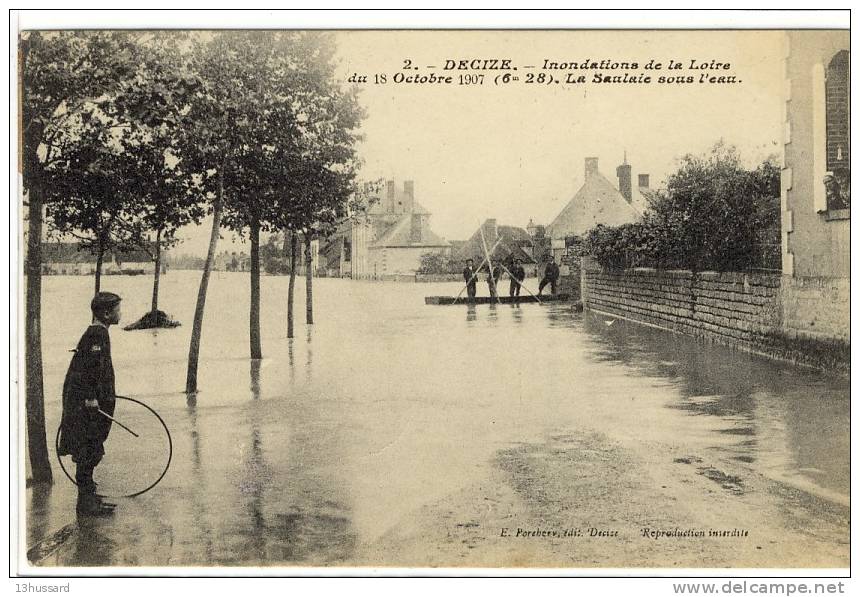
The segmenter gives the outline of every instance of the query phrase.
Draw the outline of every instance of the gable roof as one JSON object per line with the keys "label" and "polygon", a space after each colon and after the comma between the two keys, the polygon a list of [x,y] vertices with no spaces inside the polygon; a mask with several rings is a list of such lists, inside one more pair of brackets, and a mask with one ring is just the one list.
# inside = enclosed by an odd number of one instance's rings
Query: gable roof
{"label": "gable roof", "polygon": [[426,218],[422,218],[421,242],[416,243],[411,241],[412,220],[412,216],[416,214],[423,215],[427,212],[420,212],[416,211],[411,213],[405,214],[385,231],[377,240],[371,244],[375,247],[448,247],[449,243],[437,235],[430,229]]}
{"label": "gable roof", "polygon": [[634,187],[638,192],[634,193],[633,207],[641,214],[644,214],[650,207],[651,201],[660,193],[657,189],[646,187]]}
{"label": "gable roof", "polygon": [[[394,204],[391,205],[386,189],[371,199],[371,203],[367,211],[368,215],[391,215],[404,213],[404,202],[408,200],[404,188],[394,187]],[[420,213],[430,215],[428,211],[416,201],[413,196],[411,200],[412,208],[412,213]]]}
{"label": "gable roof", "polygon": [[[491,259],[506,260],[511,254],[516,259],[520,259],[525,263],[535,263],[534,259],[528,249],[532,247],[532,240],[529,234],[525,229],[513,226],[501,225],[496,227],[498,238],[502,239],[491,253]],[[471,258],[480,262],[485,257],[481,233],[483,225],[466,241],[462,242],[455,252],[455,259],[460,260]],[[493,243],[488,240],[488,249],[492,248]]]}
{"label": "gable roof", "polygon": [[319,250],[319,259],[328,268],[334,268],[339,267],[342,253],[342,249],[345,241],[345,235],[340,235],[330,238],[327,242],[323,243]]}
{"label": "gable roof", "polygon": [[599,172],[592,172],[586,179],[581,188],[547,228],[548,235],[553,239],[557,239],[572,235],[581,236],[590,229],[598,224],[614,226],[637,221],[640,216],[639,212],[627,202],[618,190]]}

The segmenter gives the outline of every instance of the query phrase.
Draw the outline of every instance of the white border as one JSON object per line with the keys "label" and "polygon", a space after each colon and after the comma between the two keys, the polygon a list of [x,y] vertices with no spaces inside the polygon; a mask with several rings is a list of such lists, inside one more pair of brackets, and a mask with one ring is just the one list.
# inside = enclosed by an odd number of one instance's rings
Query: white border
{"label": "white border", "polygon": [[[10,62],[14,68],[17,31],[30,28],[388,28],[597,29],[719,29],[849,28],[850,13],[843,11],[748,11],[726,10],[691,11],[603,10],[575,11],[561,10],[539,11],[420,11],[392,10],[383,12],[352,10],[322,11],[301,10],[229,11],[100,10],[91,12],[60,10],[23,10],[10,13]],[[245,577],[266,575],[353,576],[503,576],[513,574],[524,577],[545,576],[580,576],[576,589],[605,591],[607,582],[647,595],[672,594],[671,583],[684,576],[722,579],[748,576],[748,582],[769,577],[790,577],[796,582],[814,582],[814,577],[840,579],[847,583],[848,570],[750,569],[501,569],[307,568],[109,568],[110,575],[159,575],[188,576],[214,574]],[[16,537],[23,527],[17,525],[17,507],[13,513],[10,537],[10,571],[68,578],[72,575],[99,575],[108,570],[68,568],[46,569],[28,567]],[[12,246],[10,258],[10,298],[16,296],[18,303],[14,318],[10,317],[10,350],[20,321],[19,257],[17,246]],[[99,579],[80,579],[72,580],[73,592],[85,591],[89,594],[115,593],[115,582],[105,584]],[[232,591],[239,587],[232,581],[225,585],[218,579],[195,579],[194,590]],[[18,203],[10,198],[7,228],[11,238],[20,232],[19,224]],[[17,180],[17,146],[15,132],[10,131],[10,180]],[[122,582],[122,589],[127,595],[149,594],[151,583]],[[10,464],[17,463],[21,440],[16,429],[11,429]],[[530,579],[541,584],[543,590],[570,590],[570,585],[560,585],[560,579]],[[11,67],[8,98],[12,111],[16,106],[16,71]],[[375,583],[374,594],[393,592],[401,593],[403,588]],[[255,590],[274,588],[277,580],[256,579]],[[10,354],[10,361],[20,380],[23,376],[20,363]],[[20,423],[23,415],[18,413],[14,399],[10,401],[10,412]],[[531,594],[536,587],[517,587],[505,585],[519,594],[525,589]],[[621,574],[630,577],[611,580],[599,577]],[[18,488],[18,503],[23,503],[24,487]],[[169,580],[167,586],[191,588]],[[31,579],[32,584],[46,584],[45,580]],[[410,592],[426,593],[410,585]],[[16,380],[13,376],[9,382],[13,389]],[[313,586],[297,581],[306,588]]]}
{"label": "white border", "polygon": [[20,28],[324,28],[328,29],[379,28],[416,28],[421,29],[444,28],[490,28],[513,29],[545,28],[586,29],[616,28],[651,29],[720,29],[849,28],[851,15],[846,11],[819,11],[809,10],[785,11],[705,10],[617,10],[281,10],[167,10],[103,10],[87,12],[69,10],[19,11]]}

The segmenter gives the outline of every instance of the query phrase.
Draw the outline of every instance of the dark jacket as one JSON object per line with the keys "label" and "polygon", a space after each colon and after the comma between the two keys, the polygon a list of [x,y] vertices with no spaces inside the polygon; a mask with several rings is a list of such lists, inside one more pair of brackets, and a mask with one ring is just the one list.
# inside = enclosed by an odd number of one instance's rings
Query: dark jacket
{"label": "dark jacket", "polygon": [[91,325],[84,333],[77,345],[66,375],[63,388],[63,409],[60,435],[59,454],[76,456],[85,446],[103,453],[102,445],[110,431],[111,421],[99,413],[97,409],[85,406],[85,400],[94,399],[98,401],[99,409],[113,416],[115,405],[115,380],[111,357],[110,338],[107,329],[100,325]]}
{"label": "dark jacket", "polygon": [[511,271],[515,278],[517,282],[522,282],[525,278],[525,272],[524,268],[520,265],[521,266],[515,266]]}
{"label": "dark jacket", "polygon": [[555,263],[550,263],[546,266],[544,274],[544,278],[548,280],[558,280],[560,273],[559,266]]}
{"label": "dark jacket", "polygon": [[466,267],[463,271],[463,275],[464,281],[468,284],[466,285],[472,286],[476,284],[477,280],[477,274],[476,270]]}

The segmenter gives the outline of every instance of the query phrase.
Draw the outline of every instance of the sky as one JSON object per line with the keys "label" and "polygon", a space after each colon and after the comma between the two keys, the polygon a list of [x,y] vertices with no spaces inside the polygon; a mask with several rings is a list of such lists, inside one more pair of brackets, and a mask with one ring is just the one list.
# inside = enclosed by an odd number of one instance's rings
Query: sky
{"label": "sky", "polygon": [[[344,31],[335,34],[339,58],[338,77],[345,82],[353,75],[386,74],[387,85],[361,84],[360,101],[367,111],[359,153],[364,162],[361,174],[363,179],[415,180],[415,199],[431,212],[430,228],[448,240],[467,239],[485,218],[495,217],[499,224],[525,226],[529,220],[548,225],[583,183],[585,157],[598,156],[601,172],[616,183],[615,169],[626,156],[635,180],[639,173],[649,173],[654,187],[675,169],[678,158],[688,153],[703,153],[720,139],[737,146],[750,165],[781,151],[783,108],[782,32],[774,31]],[[492,83],[499,71],[485,71],[484,85],[423,85],[392,82],[396,72],[409,75],[478,73],[474,71],[444,71],[445,61],[472,59],[509,59],[521,81],[503,86]],[[601,84],[590,81],[595,72],[619,76],[624,70],[539,70],[545,60],[580,63],[587,61],[638,62],[634,75],[652,74],[652,84]],[[694,76],[697,82],[700,74],[736,76],[739,84],[658,84],[657,76]],[[205,254],[209,221],[201,227],[181,231],[186,240],[175,252]],[[529,72],[565,77],[568,72],[589,78],[587,84],[525,84],[524,75]],[[689,70],[690,61],[730,63],[730,70]],[[642,69],[651,58],[665,65],[659,72]],[[225,230],[223,248],[236,249],[231,233]],[[670,59],[682,63],[683,70],[665,70]],[[406,59],[419,70],[402,70]]]}

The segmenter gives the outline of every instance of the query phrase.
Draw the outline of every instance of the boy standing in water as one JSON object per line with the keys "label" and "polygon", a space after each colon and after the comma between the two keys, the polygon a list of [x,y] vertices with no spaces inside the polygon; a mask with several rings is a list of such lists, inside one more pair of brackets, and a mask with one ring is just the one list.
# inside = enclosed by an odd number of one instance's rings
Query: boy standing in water
{"label": "boy standing in water", "polygon": [[78,486],[77,516],[103,516],[112,514],[115,504],[104,502],[96,493],[96,484],[93,479],[93,472],[105,453],[103,445],[110,431],[111,421],[105,414],[113,416],[115,405],[115,382],[110,347],[109,326],[118,323],[121,316],[119,295],[107,292],[98,292],[91,302],[92,323],[84,333],[76,347],[63,385],[63,410],[59,446],[59,455],[71,455],[76,465],[75,481]]}

